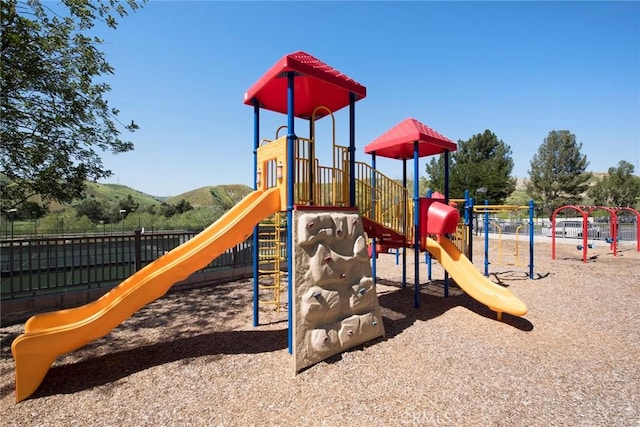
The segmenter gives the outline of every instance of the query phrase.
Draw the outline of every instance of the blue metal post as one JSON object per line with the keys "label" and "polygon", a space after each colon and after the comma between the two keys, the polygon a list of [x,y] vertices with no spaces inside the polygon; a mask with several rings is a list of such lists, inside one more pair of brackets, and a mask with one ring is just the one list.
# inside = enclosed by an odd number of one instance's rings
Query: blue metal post
{"label": "blue metal post", "polygon": [[[372,218],[376,218],[375,214],[376,212],[376,174],[375,176],[376,168],[376,155],[374,151],[371,155],[372,163],[371,167],[373,171],[371,178],[371,200]],[[372,258],[372,272],[374,281],[377,281],[376,266],[377,262],[376,258],[377,254],[376,249],[376,239],[374,236],[372,239],[372,246],[371,250]]]}
{"label": "blue metal post", "polygon": [[[308,168],[309,174],[309,192],[308,197],[310,201],[310,205],[315,205],[317,201],[315,199],[315,185],[314,187],[315,179],[315,168],[311,167]],[[310,164],[314,164],[316,156],[315,150],[316,146],[315,136],[312,131],[313,125],[311,121],[309,121],[309,137],[312,141],[310,145],[310,151],[309,156]]]}
{"label": "blue metal post", "polygon": [[414,194],[413,198],[414,202],[414,307],[418,309],[420,305],[419,300],[420,291],[419,272],[419,266],[420,260],[419,256],[420,250],[420,232],[419,187],[418,176],[419,178],[419,141],[414,141]]}
{"label": "blue metal post", "polygon": [[350,92],[349,95],[349,207],[355,207],[356,202],[355,185],[355,113],[355,94]]}
{"label": "blue metal post", "polygon": [[530,258],[529,265],[529,275],[530,279],[534,279],[534,202],[532,198],[529,203],[529,236],[530,240],[529,251]]}
{"label": "blue metal post", "polygon": [[[404,200],[404,216],[403,221],[404,227],[405,243],[405,247],[403,247],[402,260],[403,258],[402,273],[402,288],[406,287],[407,266],[406,249],[406,236],[408,236],[409,224],[407,224],[407,211],[408,200]],[[407,169],[406,171],[407,164],[406,159],[403,159],[403,181],[402,185],[406,190],[407,184]]]}
{"label": "blue metal post", "polygon": [[293,351],[293,314],[292,310],[293,302],[293,248],[294,242],[292,234],[293,226],[294,183],[295,171],[294,167],[295,141],[296,138],[294,124],[295,120],[294,89],[294,84],[295,74],[292,72],[287,72],[287,104],[288,102],[287,115],[288,132],[287,135],[287,173],[288,177],[287,188],[287,259],[288,285],[288,351],[291,355]]}
{"label": "blue metal post", "polygon": [[[449,150],[445,150],[444,154],[445,158],[444,161],[444,190],[445,204],[449,204],[449,160],[450,154]],[[444,273],[444,296],[448,298],[449,292],[449,273],[445,268]]]}
{"label": "blue metal post", "polygon": [[[432,279],[432,259],[429,250],[425,251],[425,258],[427,265],[427,277],[430,282]],[[432,195],[432,189],[428,189],[427,192],[426,197],[431,199]],[[428,222],[428,217],[427,220]]]}
{"label": "blue metal post", "polygon": [[[253,311],[253,326],[256,327],[259,325],[259,227],[257,224],[253,232]],[[259,139],[260,135],[259,128],[259,102],[255,99],[253,100],[254,112],[254,183],[254,190],[258,190],[257,179],[257,170],[258,166],[257,161],[257,151],[259,147]]]}
{"label": "blue metal post", "polygon": [[467,190],[464,191],[465,206],[464,213],[463,211],[464,224],[467,225],[469,220],[469,216],[468,212],[466,208],[468,206],[469,196],[469,191]]}
{"label": "blue metal post", "polygon": [[[487,208],[485,208],[484,217],[484,231],[485,235],[484,248],[485,257],[484,260],[484,274],[487,278],[489,275],[489,239],[488,235],[489,227],[489,213]],[[488,206],[489,201],[485,199],[485,206]]]}
{"label": "blue metal post", "polygon": [[474,205],[474,199],[470,197],[467,200],[466,205],[465,212],[468,212],[468,259],[473,262],[473,238],[474,230],[473,226],[474,222],[474,211],[473,213]]}

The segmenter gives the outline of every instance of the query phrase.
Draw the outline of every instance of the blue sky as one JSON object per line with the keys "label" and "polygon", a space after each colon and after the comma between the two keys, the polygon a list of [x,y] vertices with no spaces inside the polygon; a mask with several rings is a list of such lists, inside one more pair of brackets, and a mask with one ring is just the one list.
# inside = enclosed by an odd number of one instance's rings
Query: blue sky
{"label": "blue sky", "polygon": [[[413,117],[457,142],[489,129],[512,148],[515,177],[527,178],[531,159],[550,130],[568,129],[575,134],[594,171],[605,171],[623,159],[632,163],[640,175],[640,2],[275,2],[153,1],[123,20],[116,31],[100,31],[106,41],[104,49],[116,73],[108,79],[113,88],[107,99],[119,109],[122,122],[136,121],[141,129],[127,136],[135,145],[135,151],[115,156],[104,154],[105,166],[115,173],[107,182],[117,182],[156,196],[170,196],[203,186],[236,183],[252,185],[253,109],[243,104],[243,93],[284,55],[302,50],[316,57],[367,87],[367,98],[356,103],[357,160],[370,162],[363,147],[407,117]],[[262,115],[261,137],[272,138],[277,127],[286,123],[286,116],[264,111]],[[331,133],[328,122],[319,127],[319,157],[324,164],[330,164]],[[348,114],[346,110],[336,113],[338,143],[348,145]],[[394,179],[402,176],[400,161],[379,159],[377,168]],[[422,158],[420,166],[421,174],[428,159]]]}

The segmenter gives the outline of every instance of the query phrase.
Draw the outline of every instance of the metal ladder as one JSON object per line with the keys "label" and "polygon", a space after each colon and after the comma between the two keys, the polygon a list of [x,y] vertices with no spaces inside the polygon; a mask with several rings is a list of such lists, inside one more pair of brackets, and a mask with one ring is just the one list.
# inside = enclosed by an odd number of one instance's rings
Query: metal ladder
{"label": "metal ladder", "polygon": [[281,263],[284,259],[282,251],[285,245],[282,243],[282,239],[284,230],[281,224],[282,220],[282,214],[278,212],[271,217],[269,222],[261,224],[259,228],[259,248],[258,253],[259,275],[259,289],[267,291],[272,291],[272,300],[260,300],[259,303],[263,305],[273,305],[275,311],[279,312],[282,306],[281,299],[281,293],[285,288],[282,282],[283,273],[281,270]]}

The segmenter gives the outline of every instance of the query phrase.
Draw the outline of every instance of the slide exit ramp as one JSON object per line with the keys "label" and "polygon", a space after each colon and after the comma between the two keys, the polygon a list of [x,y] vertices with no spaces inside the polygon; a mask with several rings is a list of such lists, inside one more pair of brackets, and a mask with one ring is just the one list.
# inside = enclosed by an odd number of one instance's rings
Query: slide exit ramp
{"label": "slide exit ramp", "polygon": [[36,392],[54,360],[59,356],[77,349],[96,339],[105,335],[144,306],[164,295],[172,285],[185,279],[194,272],[203,268],[219,255],[247,239],[253,232],[254,227],[262,220],[280,210],[280,189],[276,187],[265,191],[253,191],[213,224],[193,238],[153,262],[131,276],[97,300],[79,307],[33,316],[25,323],[25,332],[14,340],[11,347],[15,365],[16,403]]}
{"label": "slide exit ramp", "polygon": [[474,299],[496,312],[499,321],[503,312],[520,317],[525,315],[528,310],[525,304],[507,289],[487,279],[471,262],[450,240],[442,236],[439,242],[430,238],[426,238],[426,249],[440,262],[443,267],[451,276],[462,290]]}

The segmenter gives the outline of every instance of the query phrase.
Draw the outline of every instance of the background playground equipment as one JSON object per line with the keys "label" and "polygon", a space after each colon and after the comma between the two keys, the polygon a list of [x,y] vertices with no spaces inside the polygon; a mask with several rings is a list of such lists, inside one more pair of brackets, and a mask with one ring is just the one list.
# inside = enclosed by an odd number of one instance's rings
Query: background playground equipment
{"label": "background playground equipment", "polygon": [[[385,334],[375,288],[375,255],[369,259],[365,232],[389,247],[413,247],[417,261],[421,250],[428,250],[452,275],[463,290],[501,316],[503,312],[518,316],[526,315],[527,307],[505,288],[487,280],[444,235],[455,230],[459,212],[441,201],[421,201],[418,195],[418,157],[455,151],[456,144],[414,119],[407,119],[367,146],[365,152],[372,154],[372,166],[355,160],[355,102],[365,97],[367,88],[303,51],[284,56],[245,93],[244,103],[254,107],[254,191],[201,233],[136,272],[96,301],[80,307],[33,316],[25,325],[25,332],[12,342],[12,352],[15,360],[16,401],[23,400],[36,390],[56,358],[105,335],[144,306],[165,294],[172,285],[205,266],[220,253],[254,235],[253,324],[258,325],[261,272],[273,278],[274,304],[278,308],[281,274],[264,265],[280,263],[282,250],[278,233],[260,236],[259,223],[277,213],[286,212],[286,239],[288,333],[289,352],[294,354],[294,371]],[[403,159],[414,158],[414,198],[411,204],[406,187],[406,171],[402,186],[375,170],[375,154]],[[321,166],[316,157],[315,120],[331,116],[333,127],[332,166]],[[260,109],[287,114],[286,136],[260,142]],[[333,112],[349,106],[349,146],[337,145]],[[310,137],[299,137],[295,131],[296,119],[309,120]],[[414,305],[419,306],[419,269],[416,261]],[[448,172],[445,168],[445,203],[448,191]]]}
{"label": "background playground equipment", "polygon": [[[529,206],[511,205],[489,205],[486,199],[484,205],[474,205],[474,201],[466,190],[464,199],[451,200],[456,203],[462,203],[462,210],[463,214],[454,235],[454,241],[459,250],[467,256],[469,260],[473,260],[473,228],[475,213],[482,214],[483,221],[484,247],[484,276],[489,277],[490,252],[489,233],[491,225],[497,230],[497,244],[498,258],[497,265],[513,265],[517,267],[522,266],[520,243],[520,234],[523,229],[528,232],[529,242],[528,251],[529,255],[528,274],[530,279],[534,279],[534,229],[533,225],[534,211],[534,203],[531,199]],[[515,235],[515,252],[512,257],[513,264],[506,262],[507,256],[502,253],[502,238],[503,228],[512,227]],[[516,213],[524,210],[528,212],[528,223],[522,222],[515,224],[511,222],[500,223],[490,218],[489,214]],[[426,259],[428,271],[428,279],[432,280],[431,258],[427,252]],[[448,276],[445,272],[444,285],[446,296],[448,293]]]}
{"label": "background playground equipment", "polygon": [[[483,205],[472,205],[472,212],[482,214],[483,218],[484,246],[484,275],[489,276],[489,251],[490,247],[489,238],[490,227],[495,227],[497,234],[497,246],[498,254],[497,265],[513,265],[517,267],[522,265],[520,258],[520,241],[519,237],[522,229],[528,230],[529,244],[528,246],[529,260],[528,266],[529,270],[528,274],[530,279],[533,279],[534,273],[534,203],[531,199],[528,206],[524,205],[490,205],[487,199]],[[490,214],[513,213],[519,212],[524,210],[528,211],[528,227],[525,227],[525,222],[514,226],[515,238],[515,251],[511,258],[513,262],[511,264],[505,261],[507,257],[503,253],[502,246],[503,230],[505,223],[500,223],[490,218]],[[472,219],[469,223],[473,223]]]}
{"label": "background playground equipment", "polygon": [[572,210],[578,212],[582,217],[582,231],[580,237],[582,237],[582,243],[576,247],[582,250],[582,259],[585,264],[587,260],[588,249],[594,246],[588,242],[590,238],[589,227],[589,218],[591,213],[595,211],[602,210],[609,212],[609,222],[610,228],[607,242],[610,243],[613,256],[617,256],[618,230],[618,220],[617,216],[619,212],[629,211],[636,216],[636,236],[637,242],[636,247],[638,252],[640,252],[640,212],[632,208],[628,207],[587,206],[565,205],[554,210],[551,220],[552,255],[552,259],[556,260],[556,218],[559,213],[566,210]]}

